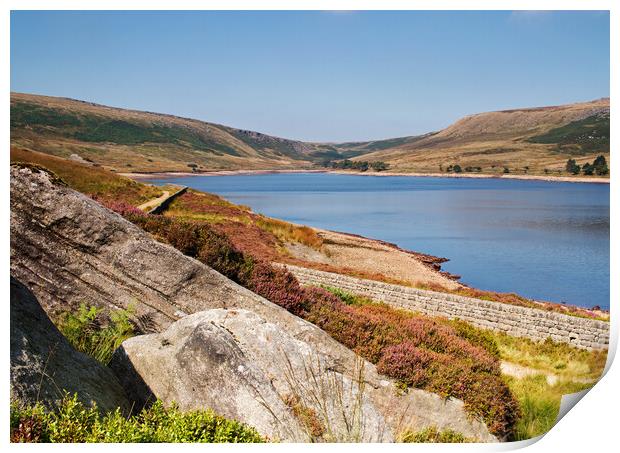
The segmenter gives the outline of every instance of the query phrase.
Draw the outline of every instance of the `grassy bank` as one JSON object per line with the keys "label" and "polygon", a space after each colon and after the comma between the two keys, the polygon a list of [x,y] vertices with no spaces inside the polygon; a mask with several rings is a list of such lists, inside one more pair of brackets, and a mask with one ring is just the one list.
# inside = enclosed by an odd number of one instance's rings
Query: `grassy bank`
{"label": "grassy bank", "polygon": [[130,179],[118,176],[111,172],[98,167],[88,166],[78,162],[28,150],[12,147],[10,153],[10,159],[12,163],[17,162],[31,163],[45,167],[53,172],[72,188],[86,194],[97,196],[101,199],[122,201],[130,204],[137,205],[159,196],[163,193],[159,188],[139,183]]}

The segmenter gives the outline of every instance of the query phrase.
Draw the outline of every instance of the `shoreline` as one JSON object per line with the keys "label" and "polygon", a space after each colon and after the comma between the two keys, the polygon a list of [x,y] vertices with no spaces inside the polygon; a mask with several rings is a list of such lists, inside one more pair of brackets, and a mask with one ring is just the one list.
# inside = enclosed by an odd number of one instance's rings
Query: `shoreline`
{"label": "shoreline", "polygon": [[179,172],[171,171],[147,173],[141,172],[116,173],[116,174],[138,180],[151,179],[159,179],[180,177],[199,176],[219,176],[252,175],[287,173],[325,173],[364,176],[375,176],[380,177],[395,176],[441,178],[499,179],[528,180],[534,180],[552,182],[564,182],[594,184],[610,184],[610,178],[579,177],[541,175],[491,174],[479,174],[430,173],[381,172],[356,172],[339,170],[317,169],[267,169],[263,170],[219,170],[199,172]]}

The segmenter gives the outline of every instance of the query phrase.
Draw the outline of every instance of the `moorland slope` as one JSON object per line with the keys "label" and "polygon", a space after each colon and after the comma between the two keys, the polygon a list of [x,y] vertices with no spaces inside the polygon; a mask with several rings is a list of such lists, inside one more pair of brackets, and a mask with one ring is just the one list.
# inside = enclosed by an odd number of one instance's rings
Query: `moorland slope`
{"label": "moorland slope", "polygon": [[372,162],[387,162],[391,171],[433,173],[444,172],[456,164],[470,173],[505,174],[505,167],[512,174],[564,174],[567,158],[575,158],[578,164],[592,161],[598,155],[604,155],[609,161],[609,98],[560,106],[519,109],[484,113],[464,117],[443,130],[422,135],[361,142],[333,143],[314,143],[298,141],[178,116],[116,108],[65,98],[11,93],[11,145],[102,166],[115,171],[134,172],[198,172],[218,170],[247,170],[320,168],[327,163],[347,159]]}

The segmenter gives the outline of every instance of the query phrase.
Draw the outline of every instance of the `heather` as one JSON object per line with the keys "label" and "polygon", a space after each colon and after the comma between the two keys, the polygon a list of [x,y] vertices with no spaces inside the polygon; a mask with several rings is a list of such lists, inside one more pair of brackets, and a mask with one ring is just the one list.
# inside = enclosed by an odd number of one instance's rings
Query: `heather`
{"label": "heather", "polygon": [[31,406],[12,401],[10,413],[10,442],[80,443],[103,442],[108,443],[201,442],[210,443],[265,442],[256,430],[244,424],[216,415],[211,410],[182,412],[175,406],[166,407],[159,401],[129,417],[125,417],[118,408],[115,412],[101,414],[96,406],[88,407],[79,402],[76,395],[66,396],[55,410],[49,410],[38,404]]}
{"label": "heather", "polygon": [[249,289],[320,327],[334,338],[377,366],[379,371],[400,381],[403,385],[425,389],[443,395],[462,399],[469,413],[482,417],[491,432],[502,438],[510,436],[519,414],[518,405],[500,374],[498,357],[479,341],[453,326],[380,304],[348,304],[336,295],[322,288],[304,288],[285,268],[273,266],[259,257],[251,257],[237,250],[226,236],[202,221],[150,215],[123,210],[126,217],[161,241],[167,242],[185,254],[196,258]]}

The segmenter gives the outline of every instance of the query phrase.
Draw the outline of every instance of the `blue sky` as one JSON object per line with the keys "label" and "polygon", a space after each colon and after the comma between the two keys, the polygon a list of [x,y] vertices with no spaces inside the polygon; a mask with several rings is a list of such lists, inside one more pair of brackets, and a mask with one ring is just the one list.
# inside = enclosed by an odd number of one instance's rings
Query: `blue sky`
{"label": "blue sky", "polygon": [[290,138],[320,141],[366,140],[419,134],[445,127],[458,118],[471,113],[519,107],[561,104],[609,96],[609,16],[607,12],[164,12],[11,12],[11,91],[70,97],[110,105],[186,116]]}

